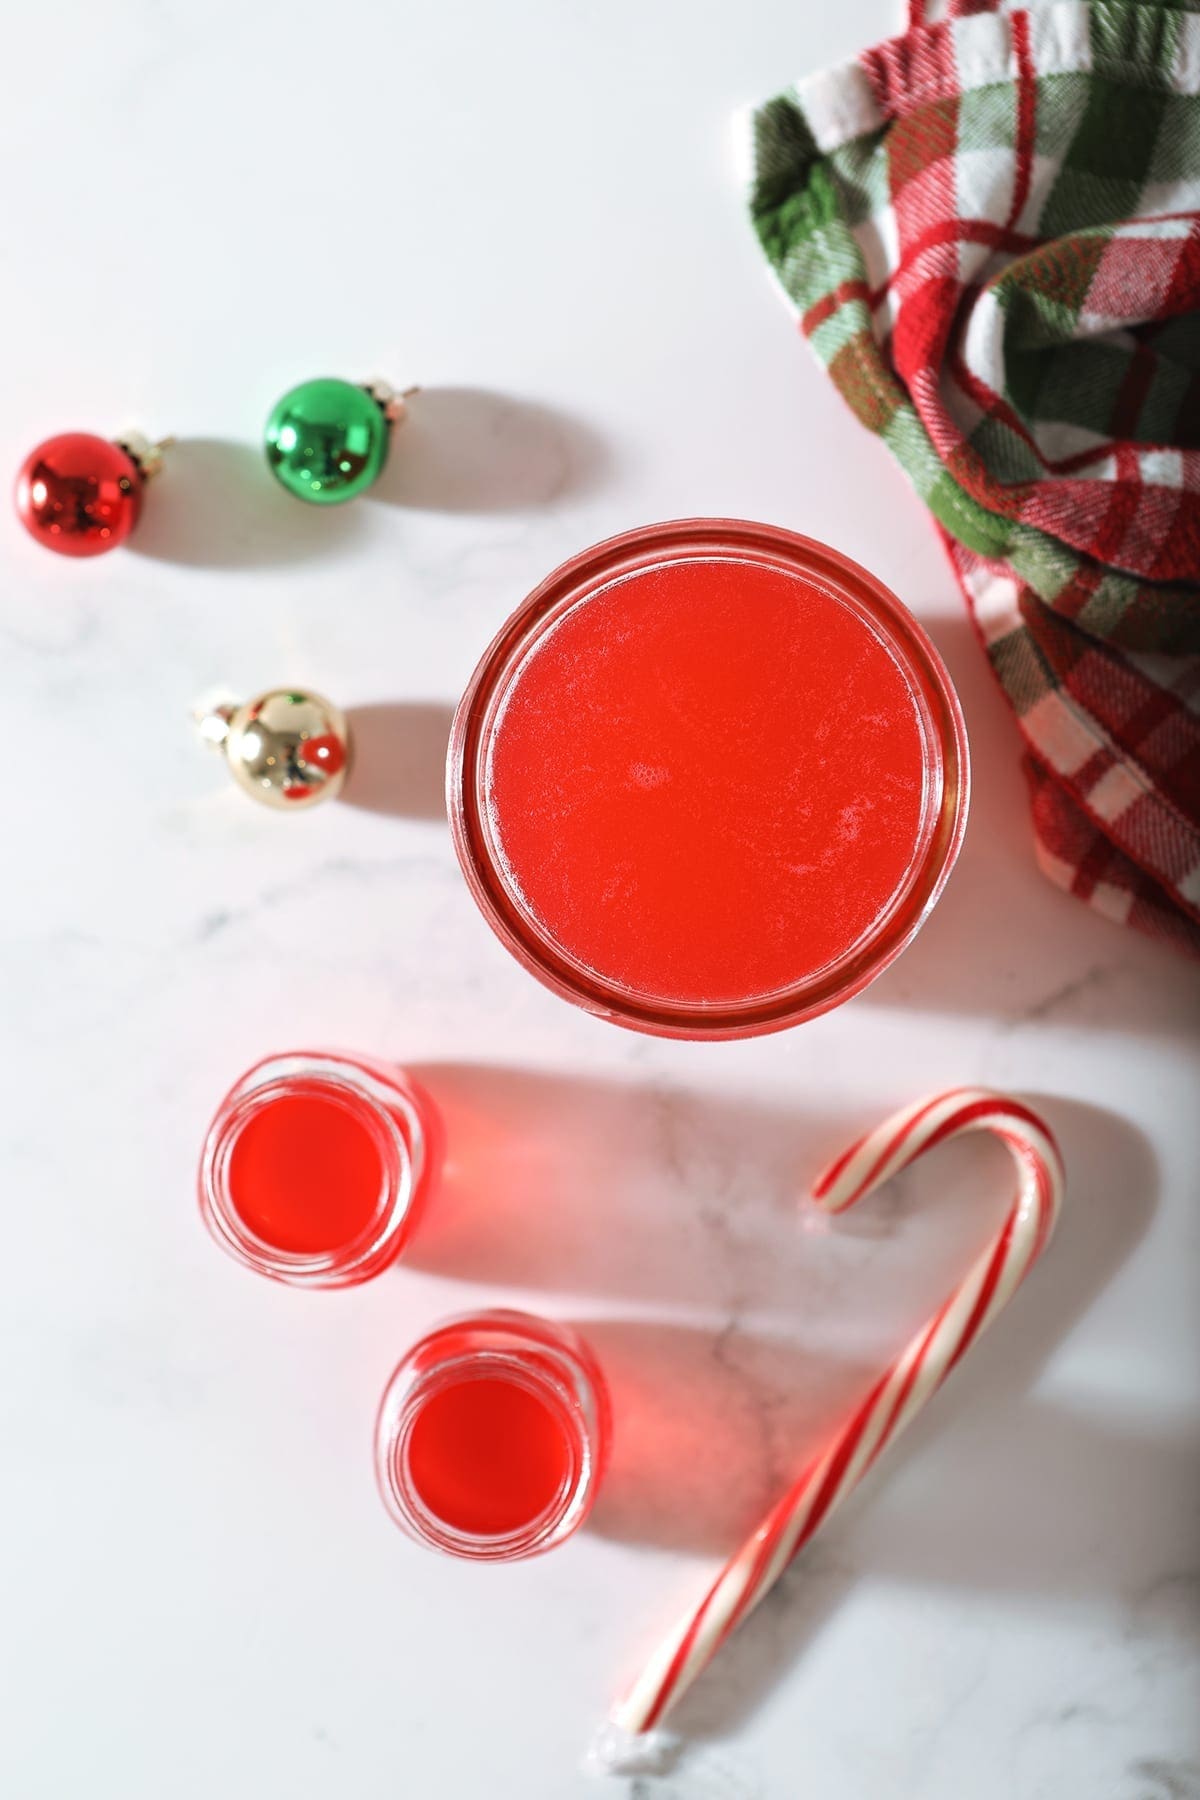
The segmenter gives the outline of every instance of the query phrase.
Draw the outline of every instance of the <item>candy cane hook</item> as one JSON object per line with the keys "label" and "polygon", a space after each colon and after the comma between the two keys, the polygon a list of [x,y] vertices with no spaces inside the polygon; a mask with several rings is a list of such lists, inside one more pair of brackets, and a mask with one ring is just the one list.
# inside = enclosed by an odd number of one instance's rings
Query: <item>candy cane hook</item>
{"label": "candy cane hook", "polygon": [[[957,1089],[900,1111],[858,1142],[828,1168],[813,1188],[813,1198],[830,1213],[842,1212],[932,1147],[968,1131],[987,1130],[1001,1139],[1013,1153],[1020,1175],[1018,1192],[1000,1231],[934,1317],[906,1346],[827,1450],[788,1491],[720,1573],[700,1605],[681,1620],[656,1651],[629,1693],[615,1706],[610,1721],[619,1736],[647,1734],[666,1716],[741,1622],[896,1435],[912,1420],[980,1333],[1004,1307],[1045,1246],[1056,1222],[1065,1183],[1060,1153],[1050,1130],[1036,1114],[1008,1097],[978,1089]],[[609,1748],[609,1760],[620,1760],[621,1751]]]}

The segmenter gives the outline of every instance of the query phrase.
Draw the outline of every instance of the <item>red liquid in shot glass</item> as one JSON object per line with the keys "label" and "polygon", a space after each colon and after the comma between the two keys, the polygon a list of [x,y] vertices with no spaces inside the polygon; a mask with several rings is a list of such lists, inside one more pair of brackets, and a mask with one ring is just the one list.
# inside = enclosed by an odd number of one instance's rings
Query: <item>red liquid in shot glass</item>
{"label": "red liquid in shot glass", "polygon": [[420,1543],[448,1554],[476,1560],[511,1561],[549,1550],[576,1530],[589,1511],[608,1455],[608,1402],[602,1375],[589,1348],[570,1327],[513,1310],[496,1309],[444,1323],[415,1344],[394,1372],[383,1397],[376,1429],[376,1466],[381,1494],[394,1521]]}
{"label": "red liquid in shot glass", "polygon": [[229,1165],[229,1188],[233,1205],[246,1226],[262,1241],[290,1254],[332,1253],[361,1235],[371,1223],[377,1209],[383,1172],[380,1151],[371,1133],[352,1112],[319,1090],[283,1095],[248,1120],[232,1148]]}
{"label": "red liquid in shot glass", "polygon": [[432,1515],[457,1532],[493,1538],[515,1532],[541,1517],[570,1480],[573,1463],[570,1439],[561,1417],[537,1395],[512,1381],[485,1375],[456,1382],[429,1398],[413,1425],[409,1446],[409,1475],[420,1500]]}
{"label": "red liquid in shot glass", "polygon": [[224,1249],[249,1268],[293,1285],[342,1286],[370,1279],[399,1253],[430,1178],[429,1136],[436,1123],[431,1104],[400,1069],[331,1052],[293,1052],[266,1059],[244,1075],[219,1106],[205,1141],[199,1177],[201,1211],[211,1232]]}
{"label": "red liquid in shot glass", "polygon": [[962,718],[940,660],[914,620],[880,583],[829,548],[772,528],[724,521],[688,521],[638,531],[596,547],[552,575],[505,627],[482,661],[456,717],[449,768],[450,811],[459,857],[477,901],[505,944],[550,987],[617,1022],[669,1036],[742,1036],[795,1023],[856,993],[902,949],[934,902],[956,855],[965,822],[967,767]]}

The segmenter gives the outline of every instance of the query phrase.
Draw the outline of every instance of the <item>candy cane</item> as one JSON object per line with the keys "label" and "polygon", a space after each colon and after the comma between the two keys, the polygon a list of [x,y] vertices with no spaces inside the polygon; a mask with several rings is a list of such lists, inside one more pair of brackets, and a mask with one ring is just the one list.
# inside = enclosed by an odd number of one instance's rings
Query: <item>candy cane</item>
{"label": "candy cane", "polygon": [[[1033,1112],[1008,1097],[976,1089],[957,1089],[899,1112],[858,1142],[827,1169],[813,1188],[813,1198],[830,1213],[844,1211],[932,1147],[970,1130],[990,1130],[1012,1151],[1020,1173],[1019,1190],[1001,1230],[935,1316],[906,1346],[828,1449],[774,1507],[722,1571],[699,1606],[676,1625],[610,1718],[618,1738],[650,1732],[688,1689],[723,1644],[885,1448],[915,1416],[981,1332],[1008,1302],[1048,1241],[1059,1210],[1064,1180],[1060,1153],[1050,1130]],[[619,1760],[620,1751],[609,1750],[609,1760]]]}

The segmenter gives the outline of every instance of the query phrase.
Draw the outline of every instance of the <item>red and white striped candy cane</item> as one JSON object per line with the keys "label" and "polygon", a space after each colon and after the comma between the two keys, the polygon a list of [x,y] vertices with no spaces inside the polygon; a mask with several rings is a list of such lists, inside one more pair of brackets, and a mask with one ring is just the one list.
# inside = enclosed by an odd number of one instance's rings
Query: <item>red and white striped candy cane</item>
{"label": "red and white striped candy cane", "polygon": [[631,1690],[613,1710],[612,1723],[620,1733],[643,1734],[657,1725],[892,1439],[912,1420],[980,1333],[1009,1300],[1047,1242],[1059,1211],[1064,1182],[1060,1153],[1051,1132],[1036,1114],[1008,1097],[978,1089],[956,1089],[899,1112],[858,1142],[827,1169],[813,1188],[813,1198],[829,1212],[842,1212],[938,1143],[971,1130],[990,1130],[1011,1149],[1020,1173],[1019,1191],[999,1232],[943,1306],[895,1360],[827,1450],[787,1492],[721,1572],[700,1605],[680,1621],[656,1651]]}

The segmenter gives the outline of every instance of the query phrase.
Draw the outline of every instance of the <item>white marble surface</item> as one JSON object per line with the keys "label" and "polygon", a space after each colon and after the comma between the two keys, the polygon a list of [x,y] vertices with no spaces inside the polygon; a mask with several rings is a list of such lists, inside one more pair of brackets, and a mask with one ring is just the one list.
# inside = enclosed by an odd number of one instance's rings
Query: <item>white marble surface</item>
{"label": "white marble surface", "polygon": [[[890,29],[882,0],[813,7],[607,0],[307,5],[63,0],[8,13],[0,78],[4,199],[1,463],[61,428],[172,430],[180,439],[133,547],[86,567],[43,555],[0,519],[7,869],[2,934],[4,1264],[0,1302],[0,1791],[7,1800],[570,1800],[597,1792],[578,1760],[619,1679],[987,1234],[1007,1193],[1001,1152],[960,1145],[836,1231],[808,1229],[798,1197],[821,1159],[892,1106],[940,1083],[983,1080],[1036,1095],[1063,1136],[1072,1182],[1060,1240],[1008,1316],[714,1668],[677,1718],[685,1743],[673,1775],[609,1787],[629,1800],[1175,1800],[1197,1795],[1197,975],[1181,961],[1090,916],[1034,872],[1013,728],[970,637],[933,532],[898,471],[841,407],[772,294],[742,214],[726,130],[732,109]],[[500,618],[566,553],[635,522],[706,510],[759,517],[823,535],[890,581],[927,624],[959,681],[977,760],[976,804],[960,868],[923,938],[864,998],[789,1035],[725,1046],[658,1043],[598,1024],[539,989],[490,937],[458,877],[439,804],[447,711]],[[371,1487],[369,1435],[378,1390],[405,1344],[447,1311],[501,1299],[585,1323],[609,1367],[619,1407],[616,1462],[592,1529],[541,1563],[483,1571],[425,1556],[391,1529]],[[405,1264],[362,1292],[317,1297],[255,1282],[209,1246],[193,1207],[193,1161],[211,1107],[230,1078],[260,1053],[305,1042],[353,1046],[415,1064],[446,1109],[453,1153],[445,1194]],[[251,807],[188,734],[192,696],[217,681],[245,690],[307,680],[361,712],[354,801],[288,820]],[[255,448],[267,406],[297,378],[384,372],[427,388],[379,497],[333,515],[305,511],[269,486]]]}

